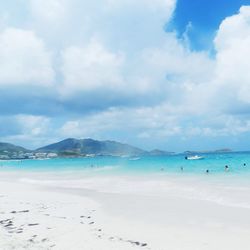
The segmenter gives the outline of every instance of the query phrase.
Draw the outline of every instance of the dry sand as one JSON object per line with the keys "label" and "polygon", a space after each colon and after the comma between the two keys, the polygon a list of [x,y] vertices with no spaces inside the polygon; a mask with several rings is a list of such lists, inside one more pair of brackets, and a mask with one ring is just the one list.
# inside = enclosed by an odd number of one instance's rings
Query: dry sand
{"label": "dry sand", "polygon": [[250,208],[227,206],[210,201],[193,199],[172,195],[150,195],[138,193],[113,193],[75,188],[52,187],[23,183],[13,179],[0,182],[0,250],[14,249],[18,250],[27,249],[84,250],[121,250],[125,249],[180,250],[246,250],[250,249]]}

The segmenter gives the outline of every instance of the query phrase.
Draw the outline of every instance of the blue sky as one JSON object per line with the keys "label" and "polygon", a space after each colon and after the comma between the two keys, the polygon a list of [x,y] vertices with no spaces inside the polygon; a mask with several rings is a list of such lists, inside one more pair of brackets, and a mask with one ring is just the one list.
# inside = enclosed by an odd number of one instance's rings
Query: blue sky
{"label": "blue sky", "polygon": [[184,0],[178,0],[177,3],[175,12],[173,18],[172,29],[176,29],[180,38],[186,30],[189,23],[192,25],[190,30],[188,34],[190,40],[191,48],[195,50],[213,50],[213,40],[215,35],[218,28],[221,23],[225,18],[234,14],[239,10],[242,5],[248,5],[250,1],[246,0],[237,0],[233,1],[223,0],[190,0],[192,1]]}
{"label": "blue sky", "polygon": [[135,145],[147,149],[159,148],[172,151],[176,151],[223,148],[227,147],[237,150],[248,150],[248,142],[250,138],[250,76],[249,72],[250,42],[250,8],[248,1],[182,0],[137,0],[91,0],[15,0],[10,2],[0,1],[0,141],[10,142],[32,148],[36,148],[68,137],[85,138],[89,137],[101,140],[111,139]]}

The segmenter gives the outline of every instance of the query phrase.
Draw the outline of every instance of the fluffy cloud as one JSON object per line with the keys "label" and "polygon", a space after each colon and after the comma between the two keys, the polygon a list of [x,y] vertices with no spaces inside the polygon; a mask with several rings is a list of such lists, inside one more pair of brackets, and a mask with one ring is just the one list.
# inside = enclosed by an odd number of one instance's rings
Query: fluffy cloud
{"label": "fluffy cloud", "polygon": [[[169,21],[172,16],[175,6],[177,0],[158,0],[153,2],[148,0],[141,0],[137,1],[125,0],[116,1],[110,0],[55,0],[41,1],[43,0],[30,0],[26,3],[31,16],[32,21],[29,25],[40,35],[44,37],[59,49],[74,45],[79,45],[82,41],[86,42],[94,36],[100,37],[109,43],[111,47],[122,48],[137,48],[145,44],[150,44],[153,40],[156,44],[160,33],[163,28],[164,24]],[[127,41],[132,39],[133,42]]]}
{"label": "fluffy cloud", "polygon": [[[100,93],[104,91],[107,95],[99,105],[105,107],[119,105],[126,102],[133,103],[141,103],[146,96],[151,103],[164,98],[156,96],[163,93],[158,86],[163,84],[161,84],[165,77],[165,73],[161,71],[161,79],[155,79],[156,74],[152,75],[154,69],[150,69],[151,65],[144,63],[144,50],[150,47],[161,46],[166,40],[163,27],[170,19],[173,13],[176,2],[175,0],[159,0],[152,2],[148,0],[142,0],[136,1],[126,0],[116,1],[110,0],[96,1],[62,0],[51,1],[29,0],[30,8],[33,18],[33,28],[58,49],[58,55],[60,51],[61,58],[57,58],[58,73],[62,75],[62,83],[59,87],[59,91],[64,100],[70,97],[75,101],[77,96],[82,95],[84,98],[77,98],[79,104],[85,106],[91,93],[95,99],[99,99]],[[107,92],[112,89],[112,99]],[[50,26],[49,30],[46,28]]]}
{"label": "fluffy cloud", "polygon": [[156,12],[159,14],[161,14],[161,17],[164,17],[164,22],[168,21],[172,14],[174,10],[176,2],[176,0],[156,0],[152,2],[153,1],[147,0],[140,0],[136,1],[130,0],[122,0],[118,1],[112,0],[105,0],[106,3],[110,9],[115,9],[117,12],[117,8],[123,8],[127,6],[134,8],[139,8],[142,6],[146,9],[150,10],[152,12]]}
{"label": "fluffy cloud", "polygon": [[[151,137],[164,138],[171,136],[180,135],[181,129],[178,124],[178,115],[174,113],[173,108],[167,105],[163,105],[152,108],[153,107],[129,108],[111,108],[105,111],[90,115],[84,118],[68,121],[61,127],[60,132],[62,137],[68,135],[78,137],[85,137],[91,136],[97,138],[108,139],[108,135],[121,132],[126,138],[130,133],[130,136],[137,137]],[[102,136],[105,131],[106,136]]]}
{"label": "fluffy cloud", "polygon": [[[7,141],[16,144],[26,145],[28,148],[32,146],[34,148],[41,145],[41,143],[47,144],[49,135],[51,132],[51,122],[49,118],[44,116],[27,115],[23,114],[12,116],[1,116],[0,119],[1,137],[1,141]],[[8,125],[6,128],[6,124]]]}
{"label": "fluffy cloud", "polygon": [[64,84],[62,88],[62,93],[67,95],[75,92],[77,93],[80,91],[91,91],[99,89],[105,89],[118,88],[123,82],[121,75],[121,68],[123,61],[123,55],[118,53],[116,54],[109,51],[100,43],[95,40],[93,40],[85,47],[80,48],[76,47],[71,47],[65,50],[62,55],[63,59],[63,65],[62,67],[64,79]]}
{"label": "fluffy cloud", "polygon": [[41,135],[46,134],[49,127],[50,121],[50,119],[46,117],[41,116],[27,115],[17,115],[16,117],[16,121],[20,126],[21,130],[23,134],[27,134],[28,133],[33,136],[37,136]]}
{"label": "fluffy cloud", "polygon": [[[209,81],[213,78],[214,70],[214,63],[205,52],[192,52],[181,43],[176,37],[174,33],[169,33],[162,39],[161,46],[157,47],[143,48],[135,54],[129,53],[113,52],[109,50],[101,43],[95,39],[91,40],[85,47],[71,47],[65,50],[62,55],[63,61],[63,65],[62,69],[64,82],[61,88],[61,93],[65,96],[69,97],[83,95],[90,93],[95,96],[101,92],[119,97],[113,99],[116,105],[120,105],[123,98],[128,106],[129,102],[133,105],[146,105],[158,104],[168,99],[169,102],[184,99],[186,94],[193,85],[198,85]],[[103,95],[101,106],[102,104],[110,101]],[[178,97],[176,94],[177,90],[179,93]]]}
{"label": "fluffy cloud", "polygon": [[[60,138],[71,137],[83,138],[90,137],[104,140],[112,138],[127,143],[136,143],[142,147],[151,149],[160,145],[171,150],[189,149],[194,146],[197,149],[206,148],[207,141],[210,140],[218,147],[226,147],[225,140],[228,147],[233,147],[236,139],[245,134],[250,133],[250,118],[246,119],[241,117],[236,117],[232,115],[219,114],[215,114],[211,118],[206,114],[196,117],[185,114],[185,109],[181,108],[179,111],[175,108],[166,104],[155,107],[139,108],[114,108],[95,114],[90,115],[84,118],[79,118],[65,122],[58,130],[58,135]],[[211,146],[213,149],[215,146]]]}
{"label": "fluffy cloud", "polygon": [[[157,142],[164,141],[169,143],[170,138],[180,138],[184,140],[195,137],[235,136],[249,132],[250,78],[248,58],[250,57],[250,7],[243,6],[237,14],[227,18],[221,23],[214,41],[216,53],[213,58],[205,51],[198,52],[190,50],[186,41],[179,40],[174,32],[165,32],[163,26],[170,21],[176,4],[176,0],[134,0],[95,0],[91,1],[69,0],[30,0],[25,3],[28,17],[15,28],[6,27],[14,12],[6,13],[7,18],[0,18],[5,23],[0,34],[0,85],[4,96],[0,101],[0,111],[5,114],[14,113],[14,122],[10,122],[10,118],[0,120],[0,124],[5,123],[12,124],[14,128],[5,131],[6,136],[14,135],[12,139],[31,141],[35,144],[35,139],[44,140],[52,135],[57,139],[70,136],[81,137],[93,137],[101,139],[113,138],[132,143],[135,140],[151,143],[153,139]],[[46,91],[41,87],[51,87]],[[6,103],[16,103],[9,107]]]}
{"label": "fluffy cloud", "polygon": [[143,59],[152,67],[154,71],[158,69],[158,72],[164,72],[169,80],[174,80],[171,76],[181,79],[182,82],[185,81],[200,83],[211,80],[213,76],[214,64],[213,60],[209,58],[208,54],[205,52],[198,52],[190,51],[181,41],[177,39],[174,33],[170,33],[165,35],[164,44],[160,47],[145,49]]}
{"label": "fluffy cloud", "polygon": [[[214,42],[216,51],[215,58],[210,58],[206,53],[194,52],[188,50],[180,43],[180,48],[176,47],[173,54],[168,50],[164,53],[161,51],[151,55],[157,55],[150,58],[154,61],[159,62],[165,67],[169,69],[174,78],[179,76],[178,80],[182,83],[179,86],[175,85],[173,90],[179,95],[175,95],[172,91],[172,96],[179,101],[174,105],[176,109],[185,111],[181,116],[189,115],[194,120],[192,127],[199,127],[198,132],[210,136],[208,131],[212,131],[210,134],[225,135],[226,133],[231,134],[230,130],[226,124],[230,119],[230,124],[235,124],[234,134],[244,133],[242,128],[243,124],[247,124],[247,118],[249,114],[250,94],[250,80],[249,65],[248,61],[250,56],[249,43],[250,45],[250,6],[245,6],[240,9],[239,13],[226,18],[221,24],[217,32]],[[217,120],[219,116],[223,122],[220,128],[216,127],[210,120]],[[169,57],[171,60],[164,60]],[[235,119],[234,123],[231,121]]]}
{"label": "fluffy cloud", "polygon": [[241,101],[246,103],[250,103],[250,73],[249,69],[250,47],[249,48],[250,40],[250,6],[245,6],[240,9],[239,13],[233,16],[226,18],[221,24],[215,39],[215,46],[217,50],[217,55],[216,59],[217,65],[217,84],[223,89],[227,90],[230,98],[234,97],[235,101]]}
{"label": "fluffy cloud", "polygon": [[33,17],[33,18],[46,23],[54,23],[62,21],[66,16],[68,11],[67,8],[69,7],[68,4],[69,4],[67,0],[49,0],[45,1],[41,0],[30,0],[30,6]]}
{"label": "fluffy cloud", "polygon": [[53,81],[54,76],[54,72],[52,68],[51,55],[46,49],[44,44],[42,40],[36,37],[36,36],[32,31],[28,31],[19,29],[12,28],[8,28],[3,31],[0,35],[0,85],[5,85],[9,86],[10,84],[19,85],[34,85],[49,86]]}

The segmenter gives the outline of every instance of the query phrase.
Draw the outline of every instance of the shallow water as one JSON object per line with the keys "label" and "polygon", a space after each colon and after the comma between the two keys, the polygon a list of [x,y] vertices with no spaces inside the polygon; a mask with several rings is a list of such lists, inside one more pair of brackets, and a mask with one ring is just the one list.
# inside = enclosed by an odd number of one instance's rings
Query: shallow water
{"label": "shallow water", "polygon": [[[75,159],[23,160],[25,161],[0,161],[0,180],[11,180],[34,184],[64,188],[86,189],[98,192],[129,194],[166,197],[176,197],[188,199],[202,200],[214,202],[221,205],[235,207],[250,208],[250,153],[227,153],[223,154],[204,154],[204,160],[185,160],[185,155],[179,155],[160,157],[125,158],[115,157],[102,157]],[[225,165],[229,165],[229,171],[225,173]],[[209,169],[209,174],[205,174],[207,169]]]}
{"label": "shallow water", "polygon": [[181,172],[184,174],[203,175],[208,169],[210,174],[216,175],[225,173],[225,165],[229,165],[229,170],[228,174],[240,176],[250,175],[250,153],[246,152],[241,153],[208,154],[203,154],[204,159],[200,160],[185,160],[185,155],[179,155],[155,157],[136,157],[132,158],[110,157],[79,158],[71,159],[56,159],[34,160],[12,161],[0,161],[0,171],[21,171],[48,172],[79,171],[91,174],[124,174],[128,175],[147,174],[153,174],[161,172],[176,174]]}

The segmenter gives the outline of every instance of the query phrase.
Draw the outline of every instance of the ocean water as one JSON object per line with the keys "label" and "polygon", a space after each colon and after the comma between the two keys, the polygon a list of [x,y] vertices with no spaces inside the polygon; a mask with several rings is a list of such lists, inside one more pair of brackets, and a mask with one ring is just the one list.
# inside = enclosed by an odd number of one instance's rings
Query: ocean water
{"label": "ocean water", "polygon": [[[21,161],[0,161],[0,181],[17,181],[25,183],[42,185],[47,187],[66,188],[82,190],[84,194],[86,190],[90,190],[98,192],[151,196],[168,197],[180,197],[186,199],[203,200],[216,203],[225,206],[246,208],[250,208],[250,152],[240,152],[236,153],[210,154],[203,154],[204,159],[200,160],[185,160],[185,155],[172,155],[174,156],[124,158],[120,157],[103,157],[68,159],[25,160]],[[225,172],[225,165],[229,165],[229,171]],[[209,175],[205,172],[209,169]]]}
{"label": "ocean water", "polygon": [[205,158],[198,160],[186,160],[184,155],[159,156],[147,157],[101,157],[85,158],[65,159],[67,158],[36,160],[14,160],[0,161],[0,171],[47,172],[82,172],[88,174],[100,175],[111,174],[142,175],[162,173],[175,174],[203,175],[204,175],[208,169],[210,175],[225,175],[225,165],[229,166],[228,175],[242,176],[242,177],[250,175],[250,152],[237,152],[238,153],[208,154],[201,154]]}

